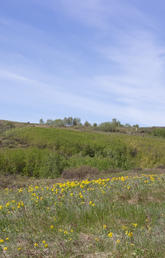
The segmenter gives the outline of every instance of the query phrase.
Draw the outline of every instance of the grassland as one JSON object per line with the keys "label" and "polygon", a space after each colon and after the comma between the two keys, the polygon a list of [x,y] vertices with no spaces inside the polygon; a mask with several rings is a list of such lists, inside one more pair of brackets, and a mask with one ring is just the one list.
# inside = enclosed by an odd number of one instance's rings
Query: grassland
{"label": "grassland", "polygon": [[68,257],[97,258],[108,257],[135,257],[139,258],[144,257],[148,258],[165,257],[165,204],[164,200],[165,186],[165,146],[164,129],[155,130],[153,135],[133,135],[117,133],[104,133],[88,130],[82,131],[73,129],[41,127],[25,124],[16,124],[14,127],[8,122],[0,133],[0,257],[55,257],[59,258]]}
{"label": "grassland", "polygon": [[89,131],[79,131],[71,129],[51,128],[26,127],[9,130],[0,135],[0,171],[4,174],[18,174],[37,177],[54,178],[59,177],[64,170],[77,167],[80,167],[84,165],[96,168],[100,171],[107,171],[113,169],[118,169],[125,170],[141,168],[153,168],[165,166],[165,139],[161,137],[151,136],[147,136],[143,137],[138,135],[131,135],[115,133],[104,133]]}
{"label": "grassland", "polygon": [[26,186],[22,187],[1,188],[0,193],[0,257],[92,257],[165,257],[165,205],[164,201],[165,183],[164,185],[165,178],[164,174],[130,175],[124,176],[101,179],[77,181],[33,180],[28,182]]}

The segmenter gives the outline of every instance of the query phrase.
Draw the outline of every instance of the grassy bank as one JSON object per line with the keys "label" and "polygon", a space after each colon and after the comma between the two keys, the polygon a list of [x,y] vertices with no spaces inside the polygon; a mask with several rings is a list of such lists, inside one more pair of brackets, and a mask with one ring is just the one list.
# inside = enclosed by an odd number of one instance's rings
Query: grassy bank
{"label": "grassy bank", "polygon": [[127,134],[87,132],[78,131],[71,129],[47,128],[31,127],[26,127],[22,128],[18,128],[6,131],[0,138],[0,172],[6,174],[18,174],[39,177],[48,177],[55,178],[61,175],[62,172],[67,169],[84,166],[84,165],[96,168],[102,171],[112,169],[119,169],[126,170],[136,168],[150,168],[162,166],[165,166],[165,139],[157,137],[151,136],[125,135]]}

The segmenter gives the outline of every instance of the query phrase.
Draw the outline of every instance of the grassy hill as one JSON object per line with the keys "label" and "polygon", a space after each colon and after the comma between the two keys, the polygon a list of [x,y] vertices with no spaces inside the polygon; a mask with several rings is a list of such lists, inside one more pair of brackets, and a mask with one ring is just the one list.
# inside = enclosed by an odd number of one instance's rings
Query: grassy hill
{"label": "grassy hill", "polygon": [[47,177],[54,178],[60,176],[63,171],[66,170],[71,171],[71,169],[83,166],[93,167],[101,171],[111,171],[117,169],[125,170],[134,169],[153,168],[165,166],[165,138],[161,137],[157,137],[150,134],[140,135],[133,135],[117,133],[105,133],[101,132],[76,130],[72,128],[52,128],[43,126],[39,127],[34,124],[15,124],[15,126],[9,130],[6,130],[1,133],[0,140],[0,172],[6,174],[18,174],[39,177]]}
{"label": "grassy hill", "polygon": [[55,128],[34,124],[12,123],[4,121],[0,126],[1,130],[0,135],[0,251],[0,257],[81,257],[93,258],[124,257],[144,257],[148,258],[165,257],[165,239],[164,235],[165,227],[165,207],[164,202],[165,182],[165,139],[163,133],[164,128],[154,128],[148,133],[130,135],[126,133],[111,133],[97,132],[91,129]]}

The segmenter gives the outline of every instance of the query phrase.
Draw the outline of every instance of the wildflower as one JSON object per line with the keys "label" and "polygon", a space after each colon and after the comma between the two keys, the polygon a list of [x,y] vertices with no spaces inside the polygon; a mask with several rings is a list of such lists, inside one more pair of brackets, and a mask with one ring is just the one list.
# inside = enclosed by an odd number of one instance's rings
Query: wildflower
{"label": "wildflower", "polygon": [[54,227],[54,225],[52,225],[51,224],[50,229],[53,229]]}
{"label": "wildflower", "polygon": [[2,239],[0,239],[0,243],[4,243],[4,240]]}
{"label": "wildflower", "polygon": [[122,175],[120,179],[120,180],[124,182],[125,180],[125,179]]}
{"label": "wildflower", "polygon": [[10,202],[7,202],[6,205],[7,208],[10,204]]}
{"label": "wildflower", "polygon": [[44,240],[41,242],[44,244],[47,242]]}
{"label": "wildflower", "polygon": [[7,237],[6,240],[7,241],[10,239]]}
{"label": "wildflower", "polygon": [[17,250],[20,251],[21,249],[21,247],[18,247]]}
{"label": "wildflower", "polygon": [[113,234],[111,231],[108,235],[109,238],[112,238]]}
{"label": "wildflower", "polygon": [[34,247],[38,247],[38,243],[34,243]]}
{"label": "wildflower", "polygon": [[116,243],[119,244],[120,243],[120,239],[117,239]]}
{"label": "wildflower", "polygon": [[130,237],[134,236],[133,235],[133,233],[128,231],[126,231],[125,234]]}
{"label": "wildflower", "polygon": [[48,244],[43,245],[45,246],[46,249],[48,246]]}
{"label": "wildflower", "polygon": [[107,225],[105,223],[103,226],[103,229],[106,229],[107,227]]}
{"label": "wildflower", "polygon": [[132,223],[132,225],[136,228],[138,224],[136,223]]}
{"label": "wildflower", "polygon": [[0,204],[0,211],[3,207],[2,204],[1,206]]}
{"label": "wildflower", "polygon": [[126,230],[127,228],[127,226],[123,225],[122,226],[122,230]]}
{"label": "wildflower", "polygon": [[9,248],[5,247],[3,249],[4,251],[8,251],[6,250]]}

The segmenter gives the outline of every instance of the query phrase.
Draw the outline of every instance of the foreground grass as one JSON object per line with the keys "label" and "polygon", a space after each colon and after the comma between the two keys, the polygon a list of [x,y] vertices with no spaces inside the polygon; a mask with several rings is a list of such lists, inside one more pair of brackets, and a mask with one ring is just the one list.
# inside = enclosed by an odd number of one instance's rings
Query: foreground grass
{"label": "foreground grass", "polygon": [[165,190],[165,175],[140,175],[138,176],[123,176],[104,179],[77,181],[49,184],[39,183],[32,185],[20,188],[5,188],[0,191],[0,257],[165,257],[165,200],[164,196]]}

